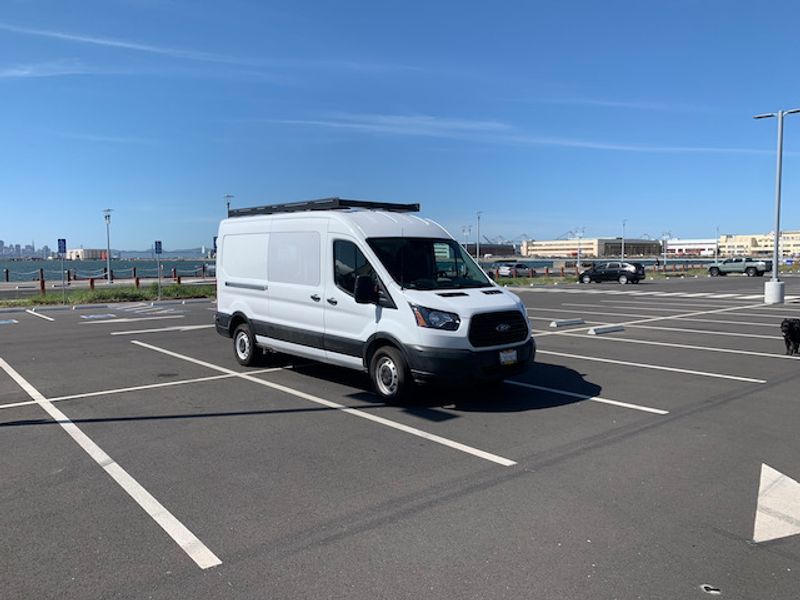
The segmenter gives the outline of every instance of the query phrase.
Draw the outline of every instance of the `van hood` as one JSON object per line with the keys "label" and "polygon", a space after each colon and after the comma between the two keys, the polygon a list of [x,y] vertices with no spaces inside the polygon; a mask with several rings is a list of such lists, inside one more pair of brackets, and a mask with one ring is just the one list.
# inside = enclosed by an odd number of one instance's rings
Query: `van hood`
{"label": "van hood", "polygon": [[433,309],[456,313],[463,318],[468,317],[478,313],[508,310],[523,310],[521,301],[517,295],[498,287],[481,288],[434,290],[420,290],[402,289],[402,295],[410,303]]}

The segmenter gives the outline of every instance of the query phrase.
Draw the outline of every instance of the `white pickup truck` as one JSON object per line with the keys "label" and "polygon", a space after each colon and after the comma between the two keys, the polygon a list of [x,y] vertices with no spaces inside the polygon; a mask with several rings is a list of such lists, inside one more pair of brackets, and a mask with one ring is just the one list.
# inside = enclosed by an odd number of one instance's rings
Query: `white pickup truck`
{"label": "white pickup truck", "polygon": [[708,274],[713,277],[727,275],[731,273],[739,273],[747,275],[748,277],[763,276],[765,272],[771,271],[772,267],[772,261],[768,260],[767,261],[749,257],[731,257],[720,262],[716,262],[708,266]]}

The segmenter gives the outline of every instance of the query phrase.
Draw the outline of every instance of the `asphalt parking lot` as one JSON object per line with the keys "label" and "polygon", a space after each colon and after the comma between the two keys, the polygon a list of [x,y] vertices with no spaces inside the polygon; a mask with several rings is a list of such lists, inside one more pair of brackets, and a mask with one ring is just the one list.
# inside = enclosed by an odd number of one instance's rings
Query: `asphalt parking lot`
{"label": "asphalt parking lot", "polygon": [[[527,305],[539,350],[532,370],[492,392],[429,388],[408,406],[382,406],[371,393],[366,375],[275,355],[251,370],[235,363],[230,343],[211,327],[214,305],[206,301],[156,306],[136,304],[57,311],[0,313],[0,598],[340,598],[575,599],[797,598],[800,580],[800,435],[799,358],[786,356],[778,325],[784,316],[800,317],[800,279],[787,278],[787,304],[776,308],[760,304],[764,280],[732,277],[523,289],[519,293]],[[588,328],[621,323],[624,330],[591,336]],[[582,318],[585,323],[551,329],[553,319]]]}

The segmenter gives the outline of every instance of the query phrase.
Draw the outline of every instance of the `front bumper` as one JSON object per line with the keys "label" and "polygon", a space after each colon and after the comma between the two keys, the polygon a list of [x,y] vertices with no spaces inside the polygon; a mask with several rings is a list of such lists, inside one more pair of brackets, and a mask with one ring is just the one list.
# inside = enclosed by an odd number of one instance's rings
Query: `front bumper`
{"label": "front bumper", "polygon": [[530,337],[526,342],[502,348],[502,350],[517,349],[517,363],[510,365],[500,365],[500,349],[478,351],[466,350],[449,350],[418,346],[406,346],[405,350],[413,378],[418,382],[469,383],[502,379],[523,373],[529,368],[535,358],[535,341]]}

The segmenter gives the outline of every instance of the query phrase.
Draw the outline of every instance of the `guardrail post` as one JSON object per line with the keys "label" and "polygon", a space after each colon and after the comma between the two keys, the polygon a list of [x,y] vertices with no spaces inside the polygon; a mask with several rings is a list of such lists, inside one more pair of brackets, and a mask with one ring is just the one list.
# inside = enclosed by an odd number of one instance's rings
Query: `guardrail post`
{"label": "guardrail post", "polygon": [[136,289],[139,289],[140,287],[140,281],[139,277],[135,277],[134,280],[134,284]]}
{"label": "guardrail post", "polygon": [[67,283],[70,283],[71,281],[71,273],[70,269],[66,269],[66,279]]}
{"label": "guardrail post", "polygon": [[560,275],[562,278],[566,275],[565,274],[564,266],[561,266],[560,269]]}
{"label": "guardrail post", "polygon": [[546,277],[550,277],[550,271],[549,267],[545,267],[545,275]]}
{"label": "guardrail post", "polygon": [[40,268],[39,271],[39,290],[41,295],[44,296],[46,292],[45,291],[45,285],[44,270]]}
{"label": "guardrail post", "polygon": [[205,263],[203,263],[201,267],[201,275],[203,279],[206,278],[207,271],[207,267]]}
{"label": "guardrail post", "polygon": [[4,271],[3,277],[5,282],[9,282],[9,270],[10,269],[6,268],[2,270]]}
{"label": "guardrail post", "polygon": [[89,280],[89,287],[91,291],[95,290],[95,281],[93,277],[90,277]]}
{"label": "guardrail post", "polygon": [[110,271],[110,275],[109,282],[112,283],[114,282],[114,273],[112,268]]}
{"label": "guardrail post", "polygon": [[176,282],[179,286],[181,283],[181,277],[182,276],[178,275],[176,277]]}

